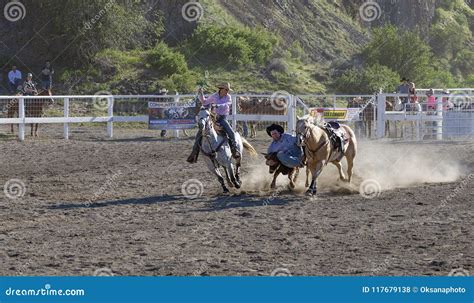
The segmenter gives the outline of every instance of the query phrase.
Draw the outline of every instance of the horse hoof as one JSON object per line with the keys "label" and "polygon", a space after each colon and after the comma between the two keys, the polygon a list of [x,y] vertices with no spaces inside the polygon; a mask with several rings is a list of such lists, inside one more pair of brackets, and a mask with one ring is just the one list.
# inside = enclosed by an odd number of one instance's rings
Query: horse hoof
{"label": "horse hoof", "polygon": [[295,188],[295,184],[293,183],[289,183],[289,185],[290,189],[294,189]]}
{"label": "horse hoof", "polygon": [[310,196],[315,196],[316,195],[316,191],[314,190],[308,189],[306,192],[307,195]]}
{"label": "horse hoof", "polygon": [[224,194],[225,193],[229,193],[229,189],[225,187],[223,189]]}

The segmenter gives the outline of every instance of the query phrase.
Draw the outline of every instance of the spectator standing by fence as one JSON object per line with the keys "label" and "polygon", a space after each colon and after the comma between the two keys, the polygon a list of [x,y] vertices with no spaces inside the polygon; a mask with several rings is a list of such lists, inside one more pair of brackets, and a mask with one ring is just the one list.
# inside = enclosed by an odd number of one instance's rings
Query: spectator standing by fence
{"label": "spectator standing by fence", "polygon": [[42,88],[46,90],[51,89],[52,85],[52,75],[54,74],[54,70],[51,66],[50,61],[46,61],[45,65],[41,71],[41,80]]}
{"label": "spectator standing by fence", "polygon": [[20,72],[14,64],[12,67],[12,69],[8,74],[8,85],[9,91],[11,94],[15,93],[19,85],[21,85],[22,77],[21,70]]}
{"label": "spectator standing by fence", "polygon": [[400,80],[401,82],[401,84],[397,87],[396,92],[399,94],[404,94],[407,96],[405,97],[401,97],[402,104],[404,104],[408,103],[408,98],[410,87],[409,83],[408,85],[408,80],[404,77]]}

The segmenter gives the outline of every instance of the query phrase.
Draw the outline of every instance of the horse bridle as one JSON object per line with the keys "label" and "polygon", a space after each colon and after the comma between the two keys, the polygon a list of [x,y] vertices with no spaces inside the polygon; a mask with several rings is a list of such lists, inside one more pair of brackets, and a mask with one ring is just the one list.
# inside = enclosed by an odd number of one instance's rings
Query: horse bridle
{"label": "horse bridle", "polygon": [[310,127],[309,126],[305,126],[305,129],[303,133],[297,132],[297,136],[298,136],[300,140],[301,146],[305,146],[305,141],[308,136],[310,129]]}
{"label": "horse bridle", "polygon": [[[303,146],[307,148],[306,149],[312,153],[316,153],[317,152],[323,147],[329,143],[329,141],[324,141],[313,151],[306,147],[305,140],[308,138],[311,127],[309,126],[305,126],[305,128],[304,133],[302,133],[298,132],[297,135],[300,139],[302,148]],[[320,127],[321,128],[319,125],[315,125],[316,127]]]}

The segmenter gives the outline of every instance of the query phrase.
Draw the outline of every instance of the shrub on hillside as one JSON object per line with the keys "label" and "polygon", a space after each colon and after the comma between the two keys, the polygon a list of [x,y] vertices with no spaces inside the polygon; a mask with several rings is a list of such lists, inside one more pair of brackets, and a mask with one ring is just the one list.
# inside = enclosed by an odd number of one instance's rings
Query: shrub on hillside
{"label": "shrub on hillside", "polygon": [[196,30],[186,44],[185,48],[188,54],[188,59],[192,60],[195,55],[200,62],[206,62],[227,64],[228,67],[233,66],[241,67],[246,65],[263,64],[270,59],[273,53],[273,49],[278,42],[276,36],[260,28],[252,29],[247,27],[231,26],[206,25],[201,24]]}

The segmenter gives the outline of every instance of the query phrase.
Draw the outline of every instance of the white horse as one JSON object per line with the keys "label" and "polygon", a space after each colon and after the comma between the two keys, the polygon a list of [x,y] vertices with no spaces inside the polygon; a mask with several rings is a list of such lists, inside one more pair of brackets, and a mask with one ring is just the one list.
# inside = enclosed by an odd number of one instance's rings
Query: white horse
{"label": "white horse", "polygon": [[[225,172],[227,182],[229,186],[239,188],[241,187],[240,172],[242,156],[236,160],[235,169],[232,160],[232,155],[228,141],[228,139],[223,135],[217,133],[214,127],[210,111],[202,107],[198,115],[198,122],[199,130],[202,134],[201,151],[206,157],[204,158],[209,169],[218,179],[225,194],[229,191],[218,168],[223,167]],[[244,147],[253,156],[257,156],[257,153],[253,146],[240,136],[239,132],[235,132],[235,139],[237,147],[241,155]]]}

